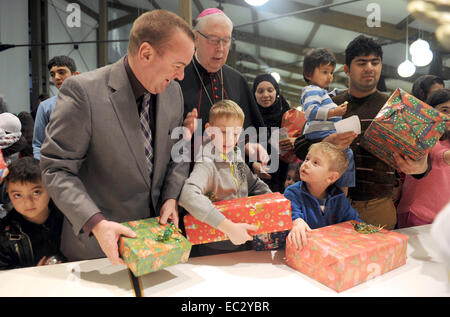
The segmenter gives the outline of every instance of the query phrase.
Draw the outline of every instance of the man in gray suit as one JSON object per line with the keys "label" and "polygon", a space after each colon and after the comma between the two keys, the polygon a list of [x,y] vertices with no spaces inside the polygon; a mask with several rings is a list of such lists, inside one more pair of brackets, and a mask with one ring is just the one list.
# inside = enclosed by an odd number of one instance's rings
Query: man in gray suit
{"label": "man in gray suit", "polygon": [[194,37],[188,24],[176,14],[163,10],[156,10],[142,14],[134,23],[130,35],[128,55],[111,65],[67,79],[60,90],[56,106],[47,129],[47,137],[41,151],[41,163],[43,182],[57,206],[62,210],[66,217],[63,226],[61,249],[70,261],[107,256],[113,264],[124,264],[118,253],[118,240],[121,235],[135,237],[135,232],[118,223],[145,218],[159,216],[162,224],[172,221],[178,226],[177,200],[185,179],[188,175],[189,163],[175,163],[170,159],[171,147],[177,140],[171,140],[171,131],[183,123],[183,98],[181,90],[175,79],[183,79],[185,66],[189,64],[194,52]]}

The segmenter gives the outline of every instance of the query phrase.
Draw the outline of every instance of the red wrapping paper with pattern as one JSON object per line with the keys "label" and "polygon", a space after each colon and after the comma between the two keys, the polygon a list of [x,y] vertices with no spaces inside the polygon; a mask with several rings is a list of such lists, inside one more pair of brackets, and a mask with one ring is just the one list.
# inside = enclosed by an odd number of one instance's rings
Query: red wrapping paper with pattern
{"label": "red wrapping paper with pattern", "polygon": [[[213,204],[230,220],[234,222],[243,222],[258,226],[259,229],[253,235],[265,233],[279,232],[292,229],[291,203],[281,193],[271,193],[266,194],[217,202]],[[184,222],[187,238],[193,245],[228,240],[228,237],[221,231],[212,227],[190,215],[184,216]]]}
{"label": "red wrapping paper with pattern", "polygon": [[[281,127],[285,127],[290,138],[294,137],[296,138],[302,135],[303,129],[306,122],[306,118],[304,112],[300,111],[296,109],[290,109],[284,113],[282,118]],[[280,159],[287,163],[294,163],[299,160],[295,154],[293,150],[289,151],[280,151]]]}
{"label": "red wrapping paper with pattern", "polygon": [[320,228],[308,233],[308,243],[302,250],[297,250],[294,245],[286,241],[286,264],[302,273],[339,292],[343,291],[394,269],[406,263],[406,256],[408,236],[383,229],[378,232],[370,234],[357,233],[352,225],[357,221],[348,221],[342,223]]}

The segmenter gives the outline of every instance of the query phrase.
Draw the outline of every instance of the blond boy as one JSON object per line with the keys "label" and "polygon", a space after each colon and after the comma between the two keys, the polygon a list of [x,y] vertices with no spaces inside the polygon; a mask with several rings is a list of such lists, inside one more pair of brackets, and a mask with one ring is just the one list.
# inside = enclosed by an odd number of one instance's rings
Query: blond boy
{"label": "blond boy", "polygon": [[350,220],[360,220],[356,212],[351,206],[343,191],[334,184],[345,171],[348,165],[348,161],[344,152],[336,146],[330,143],[324,142],[312,144],[304,161],[300,167],[300,181],[288,187],[283,195],[291,201],[292,211],[293,227],[287,239],[295,244],[299,250],[307,243],[306,231]]}
{"label": "blond boy", "polygon": [[255,175],[251,171],[241,156],[241,152],[236,145],[243,129],[244,114],[241,108],[234,102],[230,100],[223,100],[216,103],[211,109],[209,115],[209,122],[205,124],[206,132],[211,139],[203,145],[201,161],[197,156],[195,165],[190,177],[186,180],[179,199],[179,204],[189,212],[192,216],[225,233],[234,245],[239,245],[253,239],[249,232],[257,230],[256,226],[245,223],[235,223],[226,218],[213,204],[213,202],[257,195],[271,192],[268,186]]}

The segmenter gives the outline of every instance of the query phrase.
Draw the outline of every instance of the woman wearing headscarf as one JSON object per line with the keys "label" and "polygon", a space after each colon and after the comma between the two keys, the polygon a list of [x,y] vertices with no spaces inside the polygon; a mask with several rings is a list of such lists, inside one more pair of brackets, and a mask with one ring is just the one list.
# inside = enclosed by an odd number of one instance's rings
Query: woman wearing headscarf
{"label": "woman wearing headscarf", "polygon": [[[268,133],[267,140],[270,140],[271,134],[271,128],[280,128],[283,115],[290,107],[284,97],[280,94],[279,85],[272,75],[268,74],[261,74],[256,77],[253,84],[253,91],[258,107],[260,113],[267,128]],[[274,192],[283,192],[285,179],[287,174],[288,164],[280,160],[279,163],[279,167],[274,173],[267,173],[262,165],[257,162],[253,164],[253,169],[264,182],[269,185],[270,189]],[[280,145],[280,150],[289,150],[293,146],[290,141],[286,142],[282,142]],[[270,155],[272,147],[268,146],[267,150]]]}

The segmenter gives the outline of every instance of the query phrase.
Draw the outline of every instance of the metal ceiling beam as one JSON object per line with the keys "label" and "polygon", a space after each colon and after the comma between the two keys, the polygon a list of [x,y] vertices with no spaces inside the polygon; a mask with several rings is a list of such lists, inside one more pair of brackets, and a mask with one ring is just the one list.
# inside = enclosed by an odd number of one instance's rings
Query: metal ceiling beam
{"label": "metal ceiling beam", "polygon": [[192,28],[192,0],[179,0],[179,7],[180,15]]}
{"label": "metal ceiling beam", "polygon": [[401,21],[395,25],[396,28],[400,30],[405,28],[407,24],[408,24],[412,23],[415,19],[415,17],[413,15],[409,14],[408,16]]}
{"label": "metal ceiling beam", "polygon": [[[303,69],[299,62],[288,63],[284,64],[278,61],[266,58],[260,58],[256,59],[250,55],[243,53],[239,53],[238,61],[240,61],[262,65],[262,68],[259,69],[259,73],[263,73],[269,70],[280,70],[302,76],[303,72]],[[334,82],[339,83],[343,85],[347,85],[348,83],[347,77],[335,76]],[[307,85],[305,81],[301,80],[301,86],[305,86]]]}
{"label": "metal ceiling beam", "polygon": [[[303,44],[305,46],[310,46],[311,43],[317,33],[317,32],[320,27],[321,23],[315,23],[312,28],[307,38]],[[332,0],[326,0],[322,2],[322,5],[327,5],[334,1]],[[321,11],[326,11],[329,9],[324,9]]]}
{"label": "metal ceiling beam", "polygon": [[198,12],[201,13],[204,9],[204,8],[200,1],[198,0],[193,0],[193,2],[196,7]]}
{"label": "metal ceiling beam", "polygon": [[130,13],[126,15],[116,19],[108,22],[108,30],[111,30],[133,23],[135,19],[139,16],[139,13],[137,12],[133,12],[135,13]]}
{"label": "metal ceiling beam", "polygon": [[[397,29],[396,25],[385,22],[382,23],[382,27],[368,27],[366,18],[359,16],[332,10],[325,11],[317,10],[318,11],[309,12],[305,14],[299,14],[298,18],[308,21],[343,29],[391,40],[403,41],[405,37],[404,31]],[[316,8],[314,6],[287,0],[270,1],[265,5],[260,7],[259,10],[268,12],[279,15],[291,12]],[[248,7],[241,0],[227,0],[227,3],[239,6]],[[414,34],[418,33],[418,29],[410,28],[410,33]]]}
{"label": "metal ceiling beam", "polygon": [[97,39],[102,42],[97,43],[97,66],[100,67],[104,66],[108,64],[108,50],[107,43],[105,42],[108,38],[108,13],[107,0],[98,0],[99,8],[99,14],[97,34]]}

